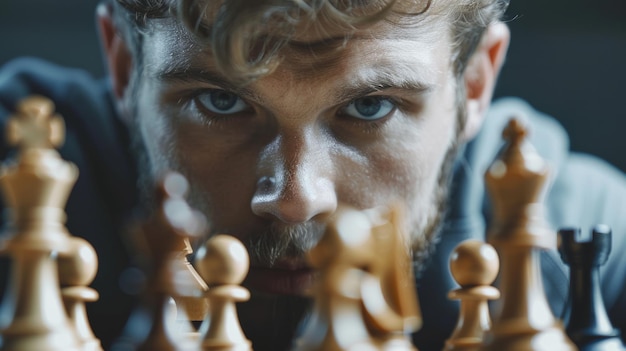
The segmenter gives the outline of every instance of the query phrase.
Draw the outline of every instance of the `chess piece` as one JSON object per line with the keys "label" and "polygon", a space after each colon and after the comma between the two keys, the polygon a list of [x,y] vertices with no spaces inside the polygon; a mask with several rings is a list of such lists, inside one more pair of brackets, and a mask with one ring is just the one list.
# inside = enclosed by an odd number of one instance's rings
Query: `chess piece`
{"label": "chess piece", "polygon": [[171,172],[166,174],[157,186],[155,200],[157,205],[153,214],[141,227],[137,232],[137,243],[146,260],[147,282],[143,299],[151,316],[151,326],[148,335],[137,349],[145,351],[167,351],[198,350],[198,346],[193,338],[187,338],[188,335],[173,327],[168,314],[171,309],[171,297],[178,296],[191,296],[202,293],[196,290],[197,282],[189,279],[188,271],[186,267],[181,268],[180,253],[185,251],[186,245],[185,239],[198,237],[205,231],[206,224],[203,216],[189,207],[184,198],[188,188],[188,184],[185,178],[177,173]]}
{"label": "chess piece", "polygon": [[243,244],[234,237],[227,235],[216,235],[209,239],[198,253],[196,257],[196,264],[198,271],[209,287],[205,295],[209,301],[210,311],[200,328],[202,351],[252,351],[251,343],[245,336],[241,328],[237,315],[236,302],[246,301],[251,297],[248,290],[240,286],[249,271],[249,256]]}
{"label": "chess piece", "polygon": [[308,254],[308,261],[318,272],[315,289],[313,311],[302,336],[296,341],[295,351],[341,351],[348,350],[361,351],[378,350],[382,347],[370,334],[367,328],[362,308],[362,295],[365,278],[368,274],[363,268],[370,265],[376,252],[371,235],[372,223],[365,213],[343,206],[338,208],[329,219],[325,233],[317,244]]}
{"label": "chess piece", "polygon": [[412,261],[409,246],[408,234],[400,228],[403,221],[403,214],[400,206],[391,206],[387,211],[378,208],[365,211],[372,224],[371,235],[376,251],[394,253],[391,257],[387,255],[373,255],[370,263],[366,270],[369,274],[364,275],[362,294],[362,301],[366,324],[371,335],[382,344],[382,350],[415,350],[409,335],[420,329],[422,324],[421,312],[419,308],[417,292],[415,286]]}
{"label": "chess piece", "polygon": [[97,300],[99,296],[98,292],[87,286],[92,282],[96,275],[98,266],[97,255],[94,248],[85,240],[81,238],[72,238],[71,243],[71,252],[67,255],[60,257],[58,263],[59,275],[60,283],[62,287],[61,292],[66,311],[79,339],[81,351],[102,351],[100,340],[95,337],[88,320],[86,309],[85,302],[92,302]]}
{"label": "chess piece", "polygon": [[54,105],[52,101],[42,96],[35,95],[20,101],[16,108],[17,114],[7,122],[6,138],[8,145],[19,146],[20,152],[26,155],[28,150],[47,150],[51,151],[55,148],[63,145],[65,134],[65,126],[62,118],[58,114],[54,114]]}
{"label": "chess piece", "polygon": [[[358,211],[343,205],[328,219],[326,231],[319,242],[308,254],[309,263],[319,272],[315,289],[313,313],[302,336],[296,341],[295,349],[299,351],[320,350],[328,351],[357,350],[415,351],[408,334],[418,330],[422,323],[413,276],[407,237],[400,228],[402,223],[400,209],[393,206],[388,212],[377,209]],[[391,257],[380,252],[393,253]]]}
{"label": "chess piece", "polygon": [[[208,290],[208,286],[188,260],[186,257],[194,253],[188,238],[184,238],[184,247],[178,254],[175,264],[179,265],[178,272],[181,272],[180,279],[188,282],[193,287],[186,293],[182,294],[178,294],[173,297],[177,307],[177,318],[184,323],[184,320],[195,321],[202,321],[209,312],[209,307],[207,301],[204,297],[204,293]],[[199,291],[199,296],[195,293]]]}
{"label": "chess piece", "polygon": [[461,288],[450,291],[448,298],[460,300],[460,312],[457,325],[451,336],[445,343],[444,351],[477,351],[483,343],[484,333],[491,328],[491,321],[487,301],[499,298],[501,293],[491,285],[497,276],[499,265],[499,260],[495,249],[490,245],[477,240],[467,240],[457,245],[450,258],[450,270],[453,277]]}
{"label": "chess piece", "polygon": [[591,240],[585,241],[580,241],[580,229],[563,229],[559,231],[561,242],[559,249],[562,258],[570,268],[570,283],[568,300],[563,318],[567,334],[581,351],[621,351],[625,350],[620,337],[620,332],[612,326],[607,314],[601,293],[599,267],[605,263],[611,251],[611,231],[608,226],[600,225],[593,228]]}
{"label": "chess piece", "polygon": [[539,260],[539,249],[556,249],[556,233],[551,230],[545,221],[543,213],[543,199],[549,174],[548,166],[545,162],[525,139],[527,131],[518,120],[512,118],[502,134],[506,142],[496,160],[492,163],[485,176],[486,183],[493,206],[494,216],[487,237],[489,241],[497,250],[501,261],[500,282],[501,300],[501,310],[496,314],[491,331],[486,334],[484,350],[505,350],[510,351],[525,350],[576,350],[575,346],[567,337],[560,322],[555,319],[551,311],[543,288]]}
{"label": "chess piece", "polygon": [[53,115],[54,107],[52,102],[42,97],[34,96],[21,101],[17,108],[17,113],[7,123],[7,138],[9,143],[19,148],[17,163],[3,165],[0,174],[0,182],[5,200],[10,210],[9,238],[4,242],[3,252],[12,258],[12,273],[8,303],[5,307],[10,308],[11,321],[2,331],[2,350],[79,350],[78,340],[65,312],[62,302],[58,276],[57,255],[69,254],[71,238],[65,226],[65,202],[79,174],[76,166],[63,160],[55,149],[63,142],[63,122],[59,116]]}

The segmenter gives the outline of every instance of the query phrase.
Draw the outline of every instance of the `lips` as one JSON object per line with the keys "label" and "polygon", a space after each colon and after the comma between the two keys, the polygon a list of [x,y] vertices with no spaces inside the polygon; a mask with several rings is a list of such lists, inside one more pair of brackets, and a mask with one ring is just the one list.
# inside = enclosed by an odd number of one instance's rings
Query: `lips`
{"label": "lips", "polygon": [[300,259],[282,259],[276,263],[271,267],[252,266],[244,283],[245,286],[252,290],[267,293],[274,294],[308,296],[310,293],[315,277],[315,270],[309,267]]}

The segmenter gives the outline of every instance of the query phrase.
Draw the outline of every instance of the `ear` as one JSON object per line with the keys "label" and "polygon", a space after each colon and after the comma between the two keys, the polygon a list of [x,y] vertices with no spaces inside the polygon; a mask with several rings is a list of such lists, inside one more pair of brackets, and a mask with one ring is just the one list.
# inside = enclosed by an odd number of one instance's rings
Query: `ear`
{"label": "ear", "polygon": [[97,8],[96,16],[105,62],[111,79],[114,95],[118,100],[123,98],[130,79],[132,64],[132,57],[124,40],[115,25],[112,17],[113,9],[110,4],[100,3]]}
{"label": "ear", "polygon": [[486,30],[479,45],[469,61],[464,74],[464,83],[466,86],[466,105],[467,117],[466,124],[461,137],[465,141],[469,141],[476,135],[480,128],[491,102],[492,97],[500,70],[504,62],[510,39],[510,31],[505,23],[498,21],[489,26]]}

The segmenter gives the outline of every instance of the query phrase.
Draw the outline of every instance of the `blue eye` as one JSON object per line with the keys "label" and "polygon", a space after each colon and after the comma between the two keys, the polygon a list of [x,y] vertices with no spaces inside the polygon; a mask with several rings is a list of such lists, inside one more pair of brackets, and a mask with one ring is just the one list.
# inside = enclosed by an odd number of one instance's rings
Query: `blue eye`
{"label": "blue eye", "polygon": [[204,107],[210,111],[219,114],[234,114],[246,110],[248,106],[238,95],[224,90],[211,90],[200,94],[196,96],[197,101]]}
{"label": "blue eye", "polygon": [[386,116],[395,109],[396,105],[387,98],[376,96],[369,96],[356,99],[348,104],[344,109],[344,113],[352,117],[353,117],[365,120],[375,120],[380,119]]}

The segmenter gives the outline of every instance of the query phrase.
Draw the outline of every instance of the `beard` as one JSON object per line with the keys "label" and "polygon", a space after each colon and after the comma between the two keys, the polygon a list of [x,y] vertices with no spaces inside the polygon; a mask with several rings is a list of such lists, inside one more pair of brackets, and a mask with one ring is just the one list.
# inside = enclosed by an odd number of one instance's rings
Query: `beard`
{"label": "beard", "polygon": [[455,141],[452,146],[448,149],[438,177],[437,185],[434,191],[432,205],[427,214],[423,226],[413,226],[411,233],[411,255],[413,263],[414,274],[418,277],[425,267],[429,257],[433,254],[435,248],[440,239],[440,234],[447,212],[450,188],[450,184],[454,167],[458,154],[459,144]]}
{"label": "beard", "polygon": [[318,222],[308,222],[293,226],[285,227],[274,221],[267,230],[259,235],[254,235],[247,239],[247,245],[252,265],[271,267],[281,258],[294,257],[303,257],[309,250],[313,248],[322,236],[325,231],[325,224]]}

